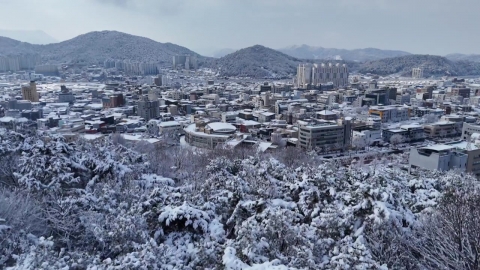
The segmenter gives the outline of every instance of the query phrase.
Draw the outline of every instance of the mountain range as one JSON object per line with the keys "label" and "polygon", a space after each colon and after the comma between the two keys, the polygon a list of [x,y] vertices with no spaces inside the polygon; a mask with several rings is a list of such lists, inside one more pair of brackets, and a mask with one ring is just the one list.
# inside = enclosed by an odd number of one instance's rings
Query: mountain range
{"label": "mountain range", "polygon": [[463,60],[459,61],[453,61],[441,56],[427,55],[408,55],[399,57],[381,59],[379,60],[366,62],[361,64],[358,70],[361,73],[370,73],[380,75],[386,75],[395,74],[403,76],[407,76],[411,75],[412,69],[418,67],[423,69],[424,76],[457,76],[480,75],[480,62],[467,61]]}
{"label": "mountain range", "polygon": [[480,55],[478,54],[462,54],[456,53],[458,54],[449,54],[445,56],[447,59],[455,61],[469,61],[480,62]]}
{"label": "mountain range", "polygon": [[115,31],[98,31],[84,34],[63,42],[40,45],[24,42],[5,37],[0,37],[0,55],[34,53],[40,54],[42,63],[61,63],[83,65],[100,64],[107,59],[153,62],[165,67],[172,66],[172,56],[182,54],[197,55],[199,66],[204,67],[217,68],[221,76],[245,76],[257,78],[285,78],[293,76],[296,72],[296,67],[301,63],[319,63],[325,61],[347,63],[352,72],[370,73],[381,75],[395,74],[408,75],[413,67],[423,67],[425,76],[436,75],[480,75],[480,55],[471,55],[453,54],[446,57],[426,55],[414,55],[404,51],[383,50],[371,48],[354,50],[332,49],[302,45],[277,50],[257,45],[231,52],[233,50],[223,50],[225,55],[219,58],[214,58],[202,56],[184,47],[170,43],[161,43],[147,38]]}
{"label": "mountain range", "polygon": [[35,44],[47,44],[59,42],[57,40],[49,35],[43,31],[39,30],[8,30],[0,29],[0,36],[6,37],[20,41]]}
{"label": "mountain range", "polygon": [[400,56],[410,55],[411,53],[406,52],[402,51],[392,50],[383,50],[374,48],[356,49],[352,50],[329,48],[318,47],[310,46],[304,44],[299,46],[296,45],[280,49],[278,50],[284,53],[291,56],[302,59],[321,59],[325,60],[332,59],[337,60],[356,61],[361,62],[375,60]]}
{"label": "mountain range", "polygon": [[125,59],[135,61],[143,61],[159,63],[161,65],[171,65],[172,61],[172,56],[179,54],[184,54],[197,55],[202,61],[202,56],[184,47],[170,43],[162,43],[143,37],[137,36],[115,31],[98,31],[81,35],[69,40],[57,43],[42,45],[38,45],[22,42],[4,37],[0,37],[0,54],[39,53],[43,63],[67,63],[94,64],[101,63],[106,59]]}

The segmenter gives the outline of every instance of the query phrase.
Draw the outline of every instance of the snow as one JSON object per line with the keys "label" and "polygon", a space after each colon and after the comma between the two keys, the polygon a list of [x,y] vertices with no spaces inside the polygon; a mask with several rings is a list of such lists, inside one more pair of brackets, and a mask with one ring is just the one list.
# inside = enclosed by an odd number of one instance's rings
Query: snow
{"label": "snow", "polygon": [[206,127],[211,129],[215,132],[232,132],[236,130],[236,127],[228,123],[218,122],[214,122],[212,123],[208,123]]}
{"label": "snow", "polygon": [[273,143],[265,142],[260,142],[258,145],[259,150],[263,152],[267,150],[269,147],[273,145]]}
{"label": "snow", "polygon": [[105,136],[102,134],[82,134],[81,137],[87,140],[94,140],[99,139]]}
{"label": "snow", "polygon": [[435,151],[442,151],[449,150],[455,148],[455,147],[450,145],[436,144],[438,145],[433,145],[420,148],[423,149]]}
{"label": "snow", "polygon": [[180,128],[180,123],[176,121],[165,121],[167,122],[162,122],[157,126],[162,127],[170,127],[179,126]]}

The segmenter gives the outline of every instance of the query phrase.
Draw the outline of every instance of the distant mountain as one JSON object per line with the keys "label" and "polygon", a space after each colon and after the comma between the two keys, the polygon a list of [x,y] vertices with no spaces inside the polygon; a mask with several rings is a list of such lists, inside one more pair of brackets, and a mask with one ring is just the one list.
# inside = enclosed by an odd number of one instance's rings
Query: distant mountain
{"label": "distant mountain", "polygon": [[376,60],[400,56],[410,55],[410,53],[402,51],[390,50],[384,50],[372,48],[358,49],[351,50],[317,47],[309,46],[304,44],[299,46],[296,45],[278,50],[291,56],[302,59],[331,59],[335,60],[358,61],[360,62]]}
{"label": "distant mountain", "polygon": [[146,38],[115,31],[101,31],[99,32],[92,32],[78,36],[72,39],[58,43],[43,45],[35,45],[6,38],[0,36],[0,54],[25,53],[30,53],[34,52],[40,54],[42,62],[49,63],[90,64],[102,63],[106,59],[126,59],[134,61],[142,61],[158,63],[167,66],[172,64],[172,55],[183,54],[197,55],[200,63],[204,58],[196,53],[184,47],[170,43],[162,43]]}
{"label": "distant mountain", "polygon": [[220,69],[220,74],[224,76],[246,76],[256,78],[280,78],[293,76],[296,72],[296,67],[303,61],[272,49],[259,45],[254,46],[242,49],[218,59],[214,61],[215,66]]}
{"label": "distant mountain", "polygon": [[478,54],[450,54],[445,56],[447,59],[455,61],[467,61],[480,62],[480,55]]}
{"label": "distant mountain", "polygon": [[0,29],[0,36],[6,37],[20,41],[25,42],[27,42],[33,44],[47,44],[54,43],[58,42],[58,41],[43,31],[39,30],[4,30]]}
{"label": "distant mountain", "polygon": [[6,37],[4,37],[0,36],[0,55],[4,54],[10,54],[31,53],[35,53],[39,47],[41,45],[34,45],[29,43],[23,42]]}
{"label": "distant mountain", "polygon": [[236,50],[228,48],[223,48],[225,49],[218,50],[214,52],[212,56],[216,58],[220,58],[227,55],[232,53],[236,51]]}
{"label": "distant mountain", "polygon": [[450,75],[455,76],[480,75],[480,63],[469,61],[451,61],[444,57],[431,55],[410,55],[398,57],[389,58],[368,62],[361,64],[358,71],[361,73],[370,73],[380,75],[398,74],[404,76],[410,76],[413,68],[419,67],[423,68],[424,76],[439,76]]}

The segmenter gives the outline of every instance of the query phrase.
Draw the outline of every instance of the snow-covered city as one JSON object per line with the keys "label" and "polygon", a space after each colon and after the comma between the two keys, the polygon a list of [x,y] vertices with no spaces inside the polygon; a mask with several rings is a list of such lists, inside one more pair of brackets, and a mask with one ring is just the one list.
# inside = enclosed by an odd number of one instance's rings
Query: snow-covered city
{"label": "snow-covered city", "polygon": [[[469,47],[476,42],[432,44],[428,39],[404,42],[385,30],[381,33],[391,38],[393,43],[382,43],[383,37],[351,32],[344,49],[290,44],[301,42],[336,44],[341,21],[318,39],[305,27],[290,34],[288,20],[293,18],[314,25],[317,13],[304,10],[299,3],[222,3],[179,1],[178,6],[162,1],[85,1],[85,6],[76,1],[47,0],[42,5],[30,0],[0,2],[0,24],[9,16],[26,8],[46,15],[35,21],[64,40],[59,41],[40,30],[0,30],[0,269],[16,270],[57,269],[67,270],[162,269],[292,270],[299,269],[419,269],[480,269],[480,54]],[[372,25],[361,21],[373,8],[384,20],[387,13],[403,22],[397,12],[411,7],[398,3],[374,5],[368,1],[362,6],[301,0],[317,8],[348,16],[364,28]],[[204,33],[210,47],[194,35],[190,40],[177,33],[185,22],[224,30],[219,33]],[[176,24],[164,26],[171,34],[162,36],[147,24],[161,21],[163,16],[175,18]],[[236,25],[238,33],[225,30],[240,14],[249,14],[254,22],[250,27]],[[71,7],[92,15],[93,27],[69,11]],[[273,30],[264,30],[257,20],[272,24],[286,36],[276,40]],[[413,52],[371,48],[361,44],[397,46]],[[141,37],[110,29],[112,24],[123,30],[140,29]],[[418,3],[417,9],[430,11],[434,19],[442,11]],[[205,7],[217,10],[217,19],[197,16],[211,11]],[[203,54],[169,42],[182,40]],[[72,29],[67,38],[59,24],[59,19]],[[278,50],[261,45],[243,46],[243,37],[250,43],[262,42]],[[68,21],[57,18],[62,13],[71,14]],[[253,27],[266,36],[254,36]],[[226,15],[225,26],[216,22]],[[430,49],[436,55],[420,54]],[[460,35],[462,31],[442,29]],[[48,17],[56,24],[49,26]],[[159,42],[144,36],[166,41]]]}

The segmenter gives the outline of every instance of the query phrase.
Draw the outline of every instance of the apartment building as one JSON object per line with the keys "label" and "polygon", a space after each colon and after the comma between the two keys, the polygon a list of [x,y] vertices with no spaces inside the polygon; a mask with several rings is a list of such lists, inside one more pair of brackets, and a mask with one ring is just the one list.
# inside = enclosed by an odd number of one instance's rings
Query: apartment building
{"label": "apartment building", "polygon": [[312,71],[312,79],[313,85],[317,85],[324,84],[331,82],[335,86],[343,86],[348,85],[348,78],[349,74],[347,64],[338,64],[340,63],[334,64],[330,63],[326,64],[323,63],[319,65],[315,64],[314,63]]}
{"label": "apartment building", "polygon": [[480,148],[472,143],[461,141],[448,144],[440,144],[426,147],[416,148],[412,148],[410,154],[409,159],[410,169],[419,168],[432,170],[445,171],[453,169],[460,169],[473,174],[478,177],[480,176]]}
{"label": "apartment building", "polygon": [[383,123],[388,122],[398,122],[408,120],[410,112],[409,113],[409,108],[404,106],[398,105],[391,105],[389,106],[372,106],[369,111],[369,115],[377,116],[381,119]]}
{"label": "apartment building", "polygon": [[24,100],[28,100],[32,102],[39,102],[39,98],[36,86],[36,83],[33,81],[32,80],[28,86],[22,86],[21,90],[22,92],[22,96]]}
{"label": "apartment building", "polygon": [[420,141],[425,139],[423,126],[413,124],[411,125],[403,125],[398,128],[391,128],[383,129],[382,132],[382,138],[384,142],[390,142],[392,136],[396,135],[400,135],[404,138],[404,142],[411,142]]}
{"label": "apartment building", "polygon": [[435,123],[424,125],[424,129],[425,137],[428,138],[451,137],[455,137],[454,136],[460,135],[462,128],[463,122],[462,122],[440,121]]}
{"label": "apartment building", "polygon": [[346,64],[334,64],[330,63],[326,64],[323,63],[319,65],[317,64],[312,65],[306,64],[300,64],[297,69],[296,85],[300,88],[306,89],[310,85],[314,85],[316,86],[324,84],[331,83],[335,86],[343,86],[348,85],[348,79],[349,73],[348,68]]}
{"label": "apartment building", "polygon": [[456,88],[452,88],[450,93],[451,93],[452,96],[462,96],[464,98],[470,98],[471,89],[470,88],[460,87],[454,87]]}
{"label": "apartment building", "polygon": [[377,129],[364,125],[360,126],[357,126],[353,128],[353,138],[360,138],[367,145],[373,145],[377,143],[382,141],[382,133],[380,129]]}
{"label": "apartment building", "polygon": [[431,146],[417,148],[411,148],[409,158],[409,170],[411,173],[412,169],[421,168],[429,170],[446,171],[456,168],[462,170],[466,170],[467,164],[468,155],[464,153],[455,150],[455,147],[447,145],[435,145]]}
{"label": "apartment building", "polygon": [[463,140],[467,140],[475,133],[480,133],[480,125],[476,125],[468,123],[463,123],[462,131],[461,133],[461,137]]}
{"label": "apartment building", "polygon": [[423,78],[423,69],[421,68],[413,68],[412,71],[412,78],[417,79]]}
{"label": "apartment building", "polygon": [[156,100],[152,101],[148,99],[148,96],[143,96],[141,100],[137,102],[137,112],[138,116],[142,117],[146,121],[153,119],[158,118],[160,113],[160,105],[158,100]]}
{"label": "apartment building", "polygon": [[297,121],[299,130],[298,139],[299,146],[305,149],[325,148],[328,147],[338,150],[343,150],[350,146],[352,135],[352,126],[350,118],[346,118],[343,123],[332,121],[321,120]]}

